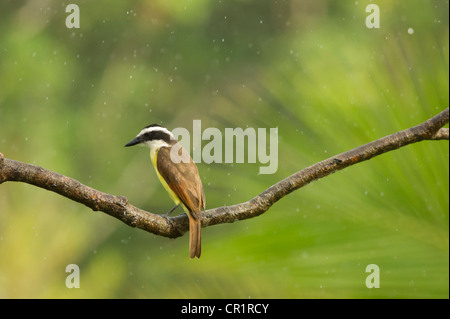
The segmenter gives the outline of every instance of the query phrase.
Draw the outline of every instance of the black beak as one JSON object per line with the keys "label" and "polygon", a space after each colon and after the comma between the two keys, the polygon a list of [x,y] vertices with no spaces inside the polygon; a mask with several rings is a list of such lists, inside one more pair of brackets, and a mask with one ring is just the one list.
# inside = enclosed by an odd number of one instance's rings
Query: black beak
{"label": "black beak", "polygon": [[142,141],[141,137],[137,137],[135,138],[126,144],[125,147],[127,147],[135,145],[140,144]]}

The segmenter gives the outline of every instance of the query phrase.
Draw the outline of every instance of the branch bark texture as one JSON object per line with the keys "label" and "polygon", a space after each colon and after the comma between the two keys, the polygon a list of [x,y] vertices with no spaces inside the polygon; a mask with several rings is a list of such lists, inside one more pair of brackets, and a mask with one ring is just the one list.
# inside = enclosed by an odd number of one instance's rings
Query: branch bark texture
{"label": "branch bark texture", "polygon": [[[410,144],[426,140],[449,140],[449,129],[441,127],[449,122],[449,110],[448,108],[421,124],[393,134],[329,158],[306,168],[294,174],[275,184],[250,200],[246,202],[231,206],[225,206],[207,210],[202,217],[202,227],[210,226],[223,223],[231,223],[235,221],[256,217],[264,213],[277,201],[294,191],[314,181],[350,166],[370,159],[374,157]],[[157,235],[173,238],[181,236],[189,229],[188,217],[184,214],[170,218],[148,212],[131,205],[125,197],[107,194],[82,184],[78,181],[69,177],[50,171],[38,166],[16,161],[6,158],[0,152],[0,184],[9,181],[23,182],[52,191],[87,206],[95,211],[101,211],[118,219],[130,226],[139,228]]]}

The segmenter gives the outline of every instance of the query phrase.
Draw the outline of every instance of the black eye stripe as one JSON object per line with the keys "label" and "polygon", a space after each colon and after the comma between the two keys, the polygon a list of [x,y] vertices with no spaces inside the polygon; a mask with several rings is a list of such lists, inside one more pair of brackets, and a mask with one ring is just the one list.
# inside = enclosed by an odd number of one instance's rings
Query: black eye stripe
{"label": "black eye stripe", "polygon": [[161,131],[154,131],[146,133],[143,135],[143,139],[146,141],[157,140],[162,140],[166,142],[167,143],[169,143],[171,139],[169,134],[166,133]]}

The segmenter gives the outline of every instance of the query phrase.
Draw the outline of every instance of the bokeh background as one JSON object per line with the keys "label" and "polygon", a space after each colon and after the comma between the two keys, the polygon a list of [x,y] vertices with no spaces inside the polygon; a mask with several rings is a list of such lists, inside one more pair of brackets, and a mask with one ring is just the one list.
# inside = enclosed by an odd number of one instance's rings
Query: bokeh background
{"label": "bokeh background", "polygon": [[[126,196],[132,204],[155,213],[165,213],[173,204],[155,177],[146,149],[122,147],[146,125],[157,122],[170,128],[184,127],[191,131],[194,118],[202,121],[202,127],[279,128],[279,168],[274,175],[258,175],[259,164],[198,164],[209,208],[244,202],[278,181],[314,163],[392,133],[419,124],[449,106],[449,3],[441,0],[375,1],[380,9],[380,29],[368,29],[365,24],[367,1],[295,0],[245,0],[119,1],[1,0],[0,5],[0,150],[7,158],[32,163],[77,179],[82,183],[111,194]],[[188,235],[172,240],[134,229],[101,212],[97,212],[48,191],[21,183],[0,184],[0,298],[449,298],[449,143],[445,141],[426,141],[397,150],[341,171],[290,194],[258,218],[202,229],[203,248],[201,260],[188,259]],[[80,29],[65,28],[66,6],[71,3],[79,4],[81,20]],[[65,285],[67,264],[78,264],[81,272],[80,289],[68,289]],[[373,263],[380,267],[380,289],[366,289],[366,266]]]}

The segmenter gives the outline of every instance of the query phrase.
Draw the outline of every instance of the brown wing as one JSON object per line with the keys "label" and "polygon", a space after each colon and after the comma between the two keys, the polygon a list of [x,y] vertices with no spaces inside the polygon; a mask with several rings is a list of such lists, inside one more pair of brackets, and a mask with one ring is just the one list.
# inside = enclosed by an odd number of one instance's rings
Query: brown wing
{"label": "brown wing", "polygon": [[205,210],[205,196],[201,180],[195,163],[185,150],[181,153],[181,146],[178,154],[185,154],[181,162],[177,163],[173,162],[170,157],[170,152],[171,148],[163,147],[158,151],[157,160],[157,167],[158,171],[172,190],[180,199],[192,215],[194,219],[200,218],[201,210]]}

